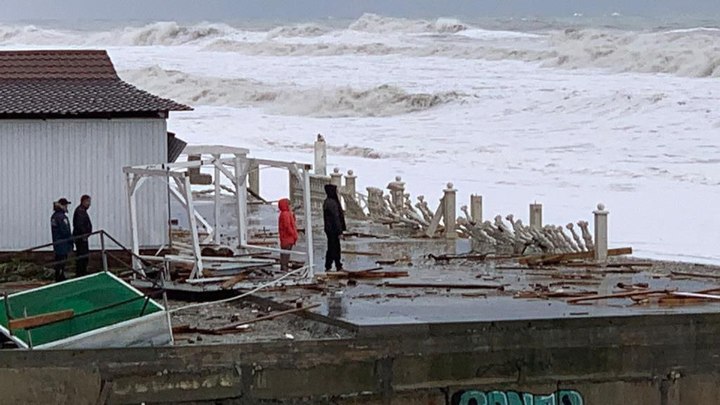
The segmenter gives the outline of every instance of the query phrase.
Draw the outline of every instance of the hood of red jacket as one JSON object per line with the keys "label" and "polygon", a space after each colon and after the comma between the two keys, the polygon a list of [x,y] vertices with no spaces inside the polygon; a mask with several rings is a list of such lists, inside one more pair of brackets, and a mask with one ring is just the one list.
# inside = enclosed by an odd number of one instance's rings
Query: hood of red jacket
{"label": "hood of red jacket", "polygon": [[280,211],[284,212],[289,211],[290,211],[290,200],[286,198],[279,200],[278,204]]}

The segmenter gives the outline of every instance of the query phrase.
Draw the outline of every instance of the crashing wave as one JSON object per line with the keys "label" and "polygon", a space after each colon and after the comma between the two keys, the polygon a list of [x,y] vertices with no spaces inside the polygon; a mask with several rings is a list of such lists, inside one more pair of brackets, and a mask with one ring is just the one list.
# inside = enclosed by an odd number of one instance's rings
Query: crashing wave
{"label": "crashing wave", "polygon": [[446,18],[441,18],[434,22],[423,20],[416,20],[401,18],[386,17],[370,13],[366,13],[348,27],[350,30],[374,33],[455,33],[468,29],[468,27],[458,20]]}
{"label": "crashing wave", "polygon": [[125,28],[117,34],[113,34],[114,38],[109,38],[110,41],[117,41],[122,44],[143,46],[158,45],[182,45],[196,42],[207,39],[221,38],[230,35],[235,34],[237,31],[228,25],[204,23],[189,26],[181,25],[175,22],[158,22],[139,27],[129,27]]}
{"label": "crashing wave", "polygon": [[268,32],[267,37],[269,39],[277,38],[302,37],[314,37],[321,36],[329,32],[329,29],[315,24],[297,24],[299,25],[281,26],[273,29]]}
{"label": "crashing wave", "polygon": [[206,105],[240,107],[261,107],[272,113],[291,115],[319,117],[355,117],[390,116],[425,110],[463,98],[465,95],[455,92],[442,92],[434,94],[422,93],[409,93],[395,86],[383,85],[366,90],[358,90],[347,87],[329,88],[302,88],[292,85],[283,85],[277,86],[251,80],[218,78],[191,75],[179,71],[165,70],[157,67],[120,72],[121,76],[129,82],[149,91],[192,105]]}
{"label": "crashing wave", "polygon": [[720,77],[720,31],[710,30],[691,30],[644,33],[587,29],[579,30],[569,29],[553,36],[551,42],[554,55],[543,62],[545,66],[577,69],[582,68],[599,68],[617,72],[663,73],[692,77]]}

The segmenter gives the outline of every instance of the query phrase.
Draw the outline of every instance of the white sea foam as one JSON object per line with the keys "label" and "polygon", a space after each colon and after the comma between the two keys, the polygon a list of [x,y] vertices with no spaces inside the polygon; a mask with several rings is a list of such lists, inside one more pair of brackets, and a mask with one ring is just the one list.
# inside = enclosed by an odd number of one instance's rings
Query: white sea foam
{"label": "white sea foam", "polygon": [[122,76],[126,80],[142,88],[192,105],[196,104],[239,107],[256,106],[264,107],[267,111],[278,114],[320,117],[357,117],[390,116],[429,109],[461,99],[463,95],[454,91],[440,92],[436,94],[422,93],[409,93],[395,86],[382,85],[363,90],[359,90],[348,87],[331,87],[305,88],[290,84],[270,85],[257,81],[235,78],[231,79],[190,75],[184,72],[165,70],[155,67],[120,72]]}
{"label": "white sea foam", "polygon": [[375,55],[398,55],[416,57],[438,57],[489,60],[515,60],[540,63],[546,67],[573,69],[603,69],[614,72],[662,73],[693,77],[720,77],[720,29],[703,27],[654,32],[587,28],[531,33],[499,30],[495,31],[471,27],[458,20],[441,18],[435,21],[394,18],[365,14],[346,28],[338,30],[317,23],[289,24],[258,32],[243,30],[221,23],[204,23],[185,25],[174,22],[158,22],[139,27],[133,26],[102,32],[86,32],[46,29],[35,26],[0,26],[0,45],[31,45],[64,44],[74,46],[175,46],[192,45],[215,51],[235,52],[250,55],[285,56]]}

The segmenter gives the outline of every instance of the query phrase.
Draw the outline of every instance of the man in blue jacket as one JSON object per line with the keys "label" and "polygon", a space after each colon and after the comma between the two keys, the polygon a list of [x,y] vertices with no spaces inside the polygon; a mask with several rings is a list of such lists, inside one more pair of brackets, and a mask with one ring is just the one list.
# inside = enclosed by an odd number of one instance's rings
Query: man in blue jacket
{"label": "man in blue jacket", "polygon": [[55,281],[62,281],[66,279],[64,272],[67,259],[69,254],[73,249],[73,243],[70,223],[67,215],[68,205],[72,203],[65,198],[60,198],[54,205],[54,212],[51,218],[51,227],[54,252],[55,270]]}

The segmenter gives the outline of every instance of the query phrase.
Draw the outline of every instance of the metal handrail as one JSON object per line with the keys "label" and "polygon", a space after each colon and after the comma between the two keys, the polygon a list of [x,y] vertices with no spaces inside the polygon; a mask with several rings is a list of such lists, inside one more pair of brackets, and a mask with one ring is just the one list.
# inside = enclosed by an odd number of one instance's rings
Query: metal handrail
{"label": "metal handrail", "polygon": [[[45,244],[36,246],[11,254],[5,255],[3,259],[8,257],[12,260],[24,254],[29,253],[44,248],[82,239],[88,238],[95,235],[100,235],[101,241],[101,251],[104,271],[108,271],[107,256],[110,256],[141,278],[153,283],[154,288],[163,289],[157,280],[152,279],[142,272],[137,270],[133,267],[128,265],[113,255],[108,253],[105,247],[105,239],[106,237],[124,252],[139,260],[144,266],[157,270],[158,268],[148,261],[137,255],[126,247],[115,238],[104,230],[98,230],[90,233],[79,235]],[[50,266],[77,260],[79,258],[85,258],[91,256],[90,251],[86,254],[78,256],[74,255],[65,259],[43,264],[36,264],[41,268],[50,271],[54,270],[47,266]]]}

